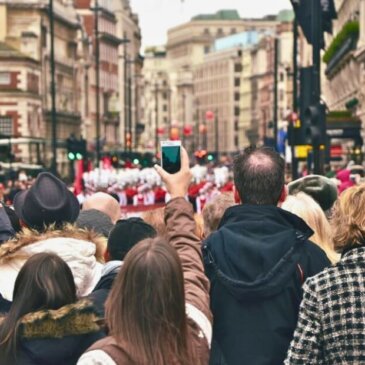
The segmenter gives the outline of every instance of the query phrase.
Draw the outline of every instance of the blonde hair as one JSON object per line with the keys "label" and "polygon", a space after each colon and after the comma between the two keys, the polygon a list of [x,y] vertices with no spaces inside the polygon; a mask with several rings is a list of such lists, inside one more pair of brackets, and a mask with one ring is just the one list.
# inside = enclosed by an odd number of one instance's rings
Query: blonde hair
{"label": "blonde hair", "polygon": [[332,239],[332,234],[331,227],[322,209],[316,201],[308,195],[300,191],[297,195],[289,195],[282,205],[282,208],[302,218],[315,233],[309,239],[325,251],[326,255],[333,264],[339,261],[340,255],[335,251]]}
{"label": "blonde hair", "polygon": [[334,234],[334,243],[337,250],[342,251],[348,248],[364,245],[365,241],[365,213],[364,209],[365,203],[365,184],[352,187],[343,192],[335,204],[331,221]]}
{"label": "blonde hair", "polygon": [[209,203],[205,205],[202,211],[203,222],[204,226],[204,234],[206,238],[213,232],[217,230],[221,220],[224,214],[227,209],[235,204],[233,193],[222,193],[212,199]]}

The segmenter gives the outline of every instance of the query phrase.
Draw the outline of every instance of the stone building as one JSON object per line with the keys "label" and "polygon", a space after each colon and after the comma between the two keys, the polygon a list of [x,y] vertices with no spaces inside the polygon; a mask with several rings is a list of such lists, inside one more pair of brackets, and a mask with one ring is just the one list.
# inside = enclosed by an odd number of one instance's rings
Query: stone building
{"label": "stone building", "polygon": [[173,125],[173,121],[171,117],[171,93],[169,75],[169,64],[166,55],[166,51],[164,47],[153,47],[146,50],[145,55],[143,71],[143,78],[144,82],[142,106],[142,118],[145,128],[141,141],[141,148],[147,152],[156,152],[159,141],[170,138],[170,131]]}
{"label": "stone building", "polygon": [[[205,143],[200,142],[201,147],[209,151],[216,152],[216,142],[218,142],[218,148],[220,153],[231,153],[239,150],[239,136],[240,98],[240,87],[242,67],[242,50],[239,46],[230,49],[210,53],[205,57],[204,62],[197,66],[194,73],[194,87],[198,118],[198,124],[206,123],[207,127],[206,131],[207,137]],[[205,121],[205,114],[207,111],[214,112],[214,120]],[[218,123],[218,135],[216,135],[216,130],[215,123]]]}
{"label": "stone building", "polygon": [[118,55],[119,61],[119,96],[118,101],[120,117],[120,141],[124,149],[140,149],[141,134],[144,129],[142,117],[141,101],[143,93],[143,81],[142,77],[143,59],[140,53],[141,43],[142,38],[138,15],[132,11],[129,0],[114,0],[114,9],[117,19],[117,35],[122,42],[119,47]]}
{"label": "stone building", "polygon": [[[12,136],[12,151],[15,155],[16,160],[21,160],[25,162],[35,162],[50,165],[51,122],[50,113],[51,107],[50,46],[50,28],[48,6],[48,1],[42,0],[27,1],[23,0],[0,0],[0,94],[1,98],[0,115],[4,127],[11,118],[9,131]],[[57,113],[57,144],[60,149],[57,156],[61,171],[65,169],[67,164],[66,152],[64,148],[64,141],[71,133],[80,134],[81,116],[80,87],[83,71],[79,67],[79,60],[83,58],[83,47],[78,47],[78,40],[81,34],[80,25],[75,10],[70,1],[60,0],[54,2],[55,38],[56,84],[57,97],[56,101]]]}
{"label": "stone building", "polygon": [[[114,5],[112,1],[106,0],[99,0],[97,10],[95,7],[95,0],[75,0],[75,8],[80,17],[81,24],[85,31],[89,44],[89,59],[85,67],[85,81],[84,96],[85,100],[83,114],[83,133],[88,142],[88,147],[90,151],[95,151],[97,130],[96,124],[97,116],[97,93],[99,93],[99,101],[100,141],[101,149],[106,151],[115,149],[120,147],[120,134],[119,130],[120,124],[119,112],[116,108],[119,90],[118,77],[118,52],[121,41],[117,36],[117,20],[114,10]],[[96,74],[96,40],[95,27],[96,15],[98,19],[99,53],[99,68],[100,78],[98,89]]]}

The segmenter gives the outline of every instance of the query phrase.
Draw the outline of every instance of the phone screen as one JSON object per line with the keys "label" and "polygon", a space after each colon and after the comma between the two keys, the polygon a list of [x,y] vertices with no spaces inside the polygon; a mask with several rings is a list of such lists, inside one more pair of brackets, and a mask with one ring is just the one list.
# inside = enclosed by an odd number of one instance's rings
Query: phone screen
{"label": "phone screen", "polygon": [[178,172],[181,168],[180,153],[180,146],[162,146],[162,166],[164,170],[170,173],[174,173]]}

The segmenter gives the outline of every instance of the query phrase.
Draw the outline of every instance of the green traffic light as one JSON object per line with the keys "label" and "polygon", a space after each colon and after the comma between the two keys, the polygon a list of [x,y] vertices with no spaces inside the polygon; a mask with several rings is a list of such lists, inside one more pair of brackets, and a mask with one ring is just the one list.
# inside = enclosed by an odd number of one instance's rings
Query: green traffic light
{"label": "green traffic light", "polygon": [[138,160],[137,158],[133,160],[133,163],[136,165],[140,164],[139,163],[139,158]]}
{"label": "green traffic light", "polygon": [[82,160],[83,158],[82,154],[78,153],[76,153],[76,156],[77,160]]}
{"label": "green traffic light", "polygon": [[213,161],[214,157],[212,155],[208,155],[208,158],[207,156],[208,161]]}
{"label": "green traffic light", "polygon": [[72,161],[75,160],[75,154],[73,152],[69,152],[68,155],[68,159]]}

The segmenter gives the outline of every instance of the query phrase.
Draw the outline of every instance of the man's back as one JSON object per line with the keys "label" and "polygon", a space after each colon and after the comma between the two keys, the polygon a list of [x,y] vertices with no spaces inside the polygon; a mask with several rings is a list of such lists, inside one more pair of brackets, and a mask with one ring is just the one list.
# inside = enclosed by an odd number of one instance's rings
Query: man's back
{"label": "man's back", "polygon": [[306,240],[313,234],[309,227],[299,218],[272,205],[240,205],[228,209],[223,217],[219,230],[208,238],[204,246],[203,251],[207,274],[211,281],[211,307],[214,317],[213,339],[211,364],[239,365],[244,364],[279,364],[283,362],[295,328],[302,294],[301,287],[304,279],[317,273],[330,264],[323,251]]}

